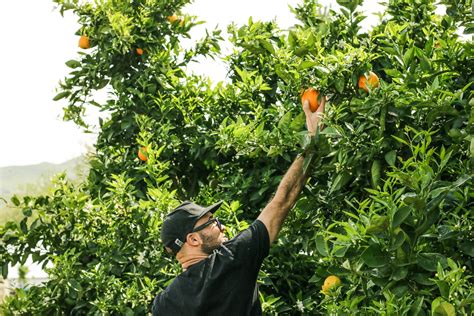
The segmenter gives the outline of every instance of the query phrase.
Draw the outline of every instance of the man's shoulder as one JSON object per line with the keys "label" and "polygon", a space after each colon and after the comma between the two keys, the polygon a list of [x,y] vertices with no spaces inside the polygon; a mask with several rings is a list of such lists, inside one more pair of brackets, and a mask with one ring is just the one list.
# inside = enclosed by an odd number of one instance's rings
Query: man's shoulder
{"label": "man's shoulder", "polygon": [[226,244],[234,241],[247,232],[252,231],[256,231],[262,233],[266,233],[268,236],[268,231],[264,223],[261,221],[257,219],[253,221],[248,227],[237,233],[237,235],[233,237],[233,238],[223,244]]}
{"label": "man's shoulder", "polygon": [[247,228],[241,231],[234,237],[228,241],[224,243],[224,245],[230,243],[237,242],[241,239],[259,239],[263,238],[268,237],[268,231],[264,223],[257,219],[251,223]]}
{"label": "man's shoulder", "polygon": [[264,224],[260,220],[255,220],[245,229],[238,233],[235,237],[228,241],[223,243],[223,247],[219,248],[222,254],[229,253],[238,258],[239,258],[242,253],[242,258],[247,258],[247,255],[257,255],[265,257],[268,253],[270,245],[268,232]]}

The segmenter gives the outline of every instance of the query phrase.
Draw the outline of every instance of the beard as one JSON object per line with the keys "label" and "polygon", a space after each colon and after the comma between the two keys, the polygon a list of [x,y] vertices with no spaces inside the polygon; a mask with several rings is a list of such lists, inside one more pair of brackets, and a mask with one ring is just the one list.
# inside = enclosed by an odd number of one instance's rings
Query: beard
{"label": "beard", "polygon": [[218,238],[198,232],[198,233],[203,241],[203,243],[201,246],[201,250],[208,255],[212,254],[214,250],[219,248],[222,244],[218,239]]}

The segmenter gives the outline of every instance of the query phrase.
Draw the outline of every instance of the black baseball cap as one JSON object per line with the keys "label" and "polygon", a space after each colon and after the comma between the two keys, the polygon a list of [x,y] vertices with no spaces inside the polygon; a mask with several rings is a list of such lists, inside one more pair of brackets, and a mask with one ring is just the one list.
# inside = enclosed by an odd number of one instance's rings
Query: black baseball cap
{"label": "black baseball cap", "polygon": [[161,239],[165,247],[169,248],[176,254],[181,248],[185,242],[187,234],[189,234],[193,229],[197,221],[209,212],[214,213],[219,208],[223,201],[218,202],[210,206],[206,207],[201,206],[190,201],[185,201],[166,216],[161,228]]}

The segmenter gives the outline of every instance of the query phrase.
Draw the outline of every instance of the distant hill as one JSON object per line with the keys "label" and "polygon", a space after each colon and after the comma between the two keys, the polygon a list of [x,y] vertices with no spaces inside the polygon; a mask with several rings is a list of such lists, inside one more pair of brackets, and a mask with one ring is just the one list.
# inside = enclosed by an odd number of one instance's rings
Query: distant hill
{"label": "distant hill", "polygon": [[83,177],[87,170],[85,157],[80,156],[59,164],[43,163],[33,165],[21,166],[0,167],[0,197],[10,197],[15,194],[25,195],[38,193],[30,191],[37,191],[41,187],[50,183],[52,177],[62,172],[66,172],[67,178],[74,181]]}
{"label": "distant hill", "polygon": [[[54,176],[60,173],[65,172],[68,179],[74,182],[78,182],[82,179],[86,177],[89,168],[85,156],[80,156],[59,164],[43,163],[33,165],[21,166],[0,167],[0,197],[8,201],[11,207],[10,199],[14,194],[20,197],[28,195],[34,196],[46,193],[51,185],[51,181]],[[17,208],[12,208],[7,206],[4,201],[0,200],[0,226],[9,220],[18,220],[23,217]]]}

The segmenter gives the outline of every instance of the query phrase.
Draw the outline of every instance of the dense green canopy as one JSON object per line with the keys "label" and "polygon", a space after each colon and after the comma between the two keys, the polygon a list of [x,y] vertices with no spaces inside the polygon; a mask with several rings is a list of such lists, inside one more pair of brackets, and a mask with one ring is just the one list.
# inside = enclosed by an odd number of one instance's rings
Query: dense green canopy
{"label": "dense green canopy", "polygon": [[[247,25],[231,25],[228,29],[233,50],[226,58],[229,83],[216,82],[186,72],[186,65],[201,58],[218,58],[223,40],[218,29],[210,32],[191,49],[183,49],[181,42],[198,22],[196,17],[179,14],[189,0],[107,0],[85,3],[74,0],[55,0],[61,11],[71,10],[78,16],[81,27],[77,34],[89,37],[92,48],[80,51],[76,60],[67,61],[71,74],[62,81],[57,99],[68,99],[64,117],[87,129],[83,119],[86,107],[95,106],[111,115],[100,123],[100,132],[87,181],[75,186],[59,175],[49,195],[11,199],[23,212],[25,220],[0,227],[0,255],[4,277],[10,264],[24,263],[30,255],[35,262],[53,262],[47,283],[24,290],[20,289],[2,306],[5,314],[57,315],[62,314],[147,314],[153,297],[182,269],[163,252],[158,233],[164,215],[185,198],[207,205],[221,199],[226,200],[218,215],[227,225],[231,236],[248,226],[271,198],[282,176],[305,143],[304,117],[300,105],[300,90],[312,86],[330,98],[324,121],[326,126],[317,141],[309,180],[261,271],[261,298],[264,314],[325,315],[472,315],[474,300],[472,277],[474,249],[473,208],[474,117],[472,41],[458,35],[460,28],[466,34],[473,33],[471,0],[439,1],[446,6],[446,15],[435,15],[434,0],[390,0],[382,21],[368,33],[360,31],[365,18],[358,8],[362,1],[336,1],[342,6],[337,10],[325,10],[314,0],[306,0],[292,10],[300,22],[289,30],[280,30],[275,22],[249,21]],[[366,92],[356,87],[359,77],[372,70],[380,79],[380,87]],[[332,274],[342,279],[342,285],[325,295],[320,291],[325,278]],[[108,101],[94,102],[94,91],[110,90]],[[140,147],[147,147],[148,161],[139,160],[137,154]],[[176,13],[178,20],[167,18]]]}

